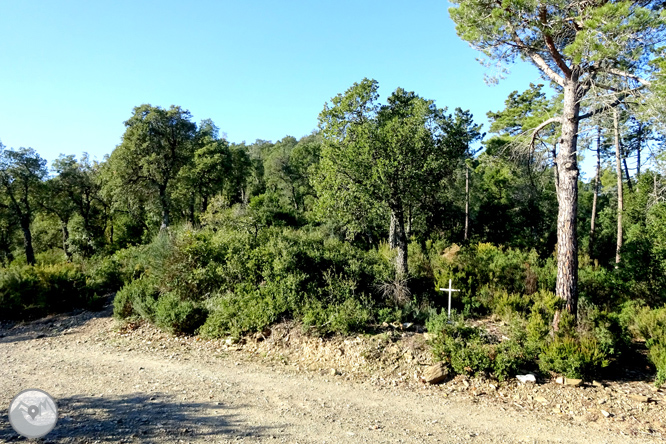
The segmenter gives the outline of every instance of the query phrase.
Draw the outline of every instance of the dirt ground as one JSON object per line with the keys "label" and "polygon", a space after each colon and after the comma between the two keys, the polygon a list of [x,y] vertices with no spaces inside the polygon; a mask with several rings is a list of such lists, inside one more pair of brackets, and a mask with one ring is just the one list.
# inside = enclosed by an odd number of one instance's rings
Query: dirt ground
{"label": "dirt ground", "polygon": [[[120,325],[110,317],[110,307],[99,313],[82,311],[18,325],[0,325],[0,407],[0,442],[25,441],[11,429],[6,412],[12,398],[26,388],[42,388],[56,399],[60,417],[54,430],[40,441],[70,443],[124,442],[175,443],[231,442],[292,443],[632,443],[661,442],[666,434],[666,414],[664,393],[651,389],[647,382],[605,383],[599,386],[567,387],[551,383],[524,385],[458,377],[435,387],[422,382],[422,371],[430,364],[423,334],[397,330],[369,337],[321,339],[300,333],[300,329],[285,323],[238,344],[231,341],[202,341],[195,337],[174,337],[146,325]],[[629,395],[648,395],[649,402],[636,401]]]}

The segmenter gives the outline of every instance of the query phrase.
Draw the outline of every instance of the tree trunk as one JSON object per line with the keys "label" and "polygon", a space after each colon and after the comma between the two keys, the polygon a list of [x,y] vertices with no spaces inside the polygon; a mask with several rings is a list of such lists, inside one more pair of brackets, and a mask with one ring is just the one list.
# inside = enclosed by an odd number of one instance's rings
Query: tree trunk
{"label": "tree trunk", "polygon": [[622,169],[620,147],[620,140],[619,129],[618,114],[616,110],[614,110],[614,132],[615,138],[616,160],[617,190],[617,232],[616,255],[615,261],[617,265],[620,261],[620,252],[622,245],[622,236],[623,238],[622,225],[623,198]]}
{"label": "tree trunk", "polygon": [[[573,74],[571,79],[566,80],[564,86],[564,94],[562,124],[562,129],[560,141],[560,149],[557,160],[558,181],[557,185],[558,209],[557,236],[557,268],[556,294],[565,301],[566,308],[575,318],[577,311],[578,256],[577,232],[578,184],[579,172],[577,158],[577,141],[580,107],[576,92],[578,85],[577,75]],[[557,322],[560,316],[555,316],[553,328],[557,331]]]}
{"label": "tree trunk", "polygon": [[626,160],[626,155],[624,155],[622,161],[624,166],[625,172],[625,176],[627,179],[627,181],[630,193],[633,193],[633,185],[630,177],[628,168]]}
{"label": "tree trunk", "polygon": [[208,205],[208,198],[209,200],[208,194],[203,194],[202,197],[202,205],[201,214],[203,214],[207,211]]}
{"label": "tree trunk", "polygon": [[637,182],[640,178],[641,170],[641,157],[642,141],[642,137],[643,129],[642,124],[639,123],[638,132],[637,156],[637,174],[636,172]]}
{"label": "tree trunk", "polygon": [[30,223],[29,219],[22,217],[20,221],[21,228],[23,233],[24,241],[24,247],[26,255],[27,263],[30,265],[35,265],[36,262],[32,242],[32,238],[30,228]]}
{"label": "tree trunk", "polygon": [[397,246],[396,231],[396,226],[397,222],[396,217],[394,212],[392,210],[390,217],[389,241],[389,247],[394,250]]}
{"label": "tree trunk", "polygon": [[161,230],[167,229],[170,224],[170,213],[166,191],[166,186],[159,186],[159,191],[160,203],[162,207],[162,223],[160,229]]}
{"label": "tree trunk", "polygon": [[189,208],[189,220],[192,227],[196,226],[195,203],[194,199],[193,197],[190,201]]}
{"label": "tree trunk", "polygon": [[556,191],[556,195],[560,196],[559,195],[559,176],[557,164],[557,143],[554,143],[551,152],[553,160],[553,164],[554,182]]}
{"label": "tree trunk", "polygon": [[597,201],[599,192],[600,174],[601,146],[601,129],[598,125],[597,130],[597,158],[596,173],[594,183],[594,189],[592,209],[590,228],[590,232],[588,250],[588,254],[592,259],[595,237],[595,225]]}
{"label": "tree trunk", "polygon": [[466,164],[465,167],[465,221],[464,236],[464,240],[466,241],[468,240],[469,222],[469,168]]}
{"label": "tree trunk", "polygon": [[394,228],[394,237],[397,249],[396,268],[397,277],[406,277],[408,271],[408,267],[407,263],[408,259],[408,244],[405,232],[404,214],[401,208],[398,210],[393,210],[391,214],[391,223]]}
{"label": "tree trunk", "polygon": [[113,245],[114,239],[114,227],[113,216],[110,216],[110,244]]}
{"label": "tree trunk", "polygon": [[412,206],[410,205],[408,209],[408,213],[407,217],[405,235],[406,233],[406,239],[409,240],[411,236],[412,232]]}
{"label": "tree trunk", "polygon": [[68,244],[69,237],[69,233],[68,229],[67,222],[63,221],[61,221],[61,226],[63,245],[63,249],[65,253],[67,261],[67,262],[71,262],[71,253],[69,250],[69,242]]}

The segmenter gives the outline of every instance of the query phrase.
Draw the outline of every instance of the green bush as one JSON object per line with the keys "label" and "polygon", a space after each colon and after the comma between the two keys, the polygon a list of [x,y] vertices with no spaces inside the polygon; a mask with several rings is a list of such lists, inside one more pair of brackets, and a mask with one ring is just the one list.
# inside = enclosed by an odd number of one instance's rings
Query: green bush
{"label": "green bush", "polygon": [[[166,248],[146,247],[122,254],[118,261],[128,270],[140,266],[138,276],[149,276],[156,284],[161,295],[172,293],[182,301],[191,301],[198,306],[205,306],[210,314],[200,330],[201,334],[212,337],[231,335],[237,336],[260,329],[280,318],[300,319],[320,333],[362,331],[374,317],[374,309],[388,303],[376,293],[376,283],[390,274],[391,268],[376,251],[366,251],[325,235],[317,230],[299,230],[275,227],[262,229],[255,234],[231,230],[221,226],[216,230],[174,230],[171,242]],[[157,256],[159,260],[139,260],[147,256]]]}
{"label": "green bush", "polygon": [[86,263],[86,271],[87,277],[86,282],[87,286],[102,294],[117,291],[126,283],[123,276],[122,265],[114,255],[101,258],[95,258]]}
{"label": "green bush", "polygon": [[46,314],[67,311],[77,307],[97,308],[99,299],[95,293],[95,289],[87,286],[87,278],[80,265],[68,263],[31,266],[25,265],[13,265],[7,268],[0,269],[0,317],[7,319],[21,319],[38,317]]}
{"label": "green bush", "polygon": [[354,332],[363,331],[368,328],[368,324],[371,319],[371,314],[369,308],[356,299],[348,299],[343,302],[338,304],[325,304],[318,300],[311,300],[303,307],[301,318],[303,323],[306,328],[311,328],[319,334],[334,333],[334,332],[348,334]]}
{"label": "green bush", "polygon": [[136,315],[149,321],[154,322],[155,318],[155,309],[159,293],[153,279],[146,277],[142,277],[127,284],[117,292],[114,301],[114,316],[122,319]]}
{"label": "green bush", "polygon": [[450,366],[455,373],[462,374],[477,374],[483,372],[491,374],[499,380],[503,380],[516,375],[519,371],[534,365],[534,356],[529,354],[521,344],[514,340],[506,340],[498,343],[492,340],[490,336],[483,330],[466,324],[463,317],[458,315],[452,316],[452,321],[448,321],[446,314],[442,312],[441,314],[433,313],[425,326],[434,337],[430,342],[435,359],[444,362]]}
{"label": "green bush", "polygon": [[205,322],[207,315],[207,311],[193,302],[187,300],[183,301],[178,296],[173,293],[167,293],[160,296],[155,306],[155,324],[160,328],[176,334],[192,334]]}
{"label": "green bush", "polygon": [[655,382],[658,387],[666,382],[666,306],[660,308],[652,309],[637,302],[630,302],[625,304],[622,311],[619,316],[619,322],[624,325],[636,336],[643,338],[649,351],[649,358],[656,367],[657,373]]}
{"label": "green bush", "polygon": [[258,287],[248,284],[238,285],[234,291],[212,297],[207,301],[206,306],[210,314],[199,331],[202,336],[216,338],[228,335],[236,337],[249,332],[258,331],[290,313],[298,306],[301,295],[298,290],[302,278],[298,276],[290,276],[285,279],[268,282]]}
{"label": "green bush", "polygon": [[609,365],[608,355],[600,348],[596,339],[580,338],[576,338],[567,336],[563,337],[557,336],[554,340],[547,344],[539,356],[539,366],[542,371],[560,373],[571,378],[590,378],[598,374],[599,370]]}
{"label": "green bush", "polygon": [[42,296],[40,279],[36,272],[35,267],[25,266],[13,266],[4,269],[0,269],[0,312],[4,319],[19,319],[25,316],[26,313],[37,308],[45,308],[45,300],[40,300]]}
{"label": "green bush", "polygon": [[441,242],[426,243],[430,260],[429,271],[425,264],[420,264],[420,269],[428,271],[434,278],[438,287],[447,286],[450,278],[461,288],[460,299],[463,305],[463,312],[469,315],[480,315],[492,312],[503,314],[507,311],[528,311],[531,304],[529,296],[554,284],[555,269],[550,262],[540,260],[536,251],[525,251],[482,243],[461,248],[455,244],[445,248]]}
{"label": "green bush", "polygon": [[655,366],[657,371],[655,381],[655,385],[659,387],[666,383],[666,342],[662,341],[653,344],[649,349],[649,355],[650,359]]}
{"label": "green bush", "polygon": [[502,381],[515,376],[520,373],[535,366],[534,364],[535,356],[530,349],[525,348],[521,343],[515,340],[504,340],[490,349],[491,364],[491,372],[498,380]]}

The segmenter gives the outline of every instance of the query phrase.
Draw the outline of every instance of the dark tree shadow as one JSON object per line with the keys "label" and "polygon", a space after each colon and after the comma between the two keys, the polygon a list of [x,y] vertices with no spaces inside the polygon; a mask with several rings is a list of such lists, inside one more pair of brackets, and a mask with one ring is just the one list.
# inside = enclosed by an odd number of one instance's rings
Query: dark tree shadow
{"label": "dark tree shadow", "polygon": [[70,312],[49,315],[42,318],[30,321],[0,321],[0,344],[5,343],[17,342],[67,334],[69,330],[78,328],[93,319],[110,317],[113,313],[113,295],[107,295],[98,311],[94,311],[83,309],[76,309]]}
{"label": "dark tree shadow", "polygon": [[[243,417],[233,413],[234,408],[211,402],[180,402],[171,395],[161,393],[143,394],[138,393],[126,396],[101,397],[87,396],[74,396],[56,399],[59,419],[54,429],[41,440],[45,442],[72,443],[95,442],[131,442],[154,443],[158,442],[200,439],[211,442],[216,438],[252,437],[260,439],[267,433],[268,428],[249,424]],[[24,441],[12,428],[6,415],[0,415],[0,442]]]}

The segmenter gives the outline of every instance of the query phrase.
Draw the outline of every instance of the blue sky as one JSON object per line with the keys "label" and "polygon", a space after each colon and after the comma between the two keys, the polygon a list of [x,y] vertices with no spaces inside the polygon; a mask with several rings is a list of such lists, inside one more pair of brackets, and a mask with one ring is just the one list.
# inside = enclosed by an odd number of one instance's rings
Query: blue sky
{"label": "blue sky", "polygon": [[503,108],[503,103],[510,91],[527,89],[529,82],[540,82],[537,70],[523,62],[512,66],[512,74],[496,86],[487,86],[483,81],[485,69],[475,59],[480,55],[457,37],[445,1],[239,1],[34,1],[0,2],[0,140],[8,147],[33,147],[50,162],[61,153],[79,155],[84,151],[100,159],[118,144],[133,107],[145,103],[166,107],[175,104],[189,110],[196,121],[210,117],[231,142],[280,139],[288,134],[300,138],[316,128],[318,115],[326,101],[365,77],[377,79],[383,99],[400,86],[445,107],[469,109],[487,131],[485,112]]}

